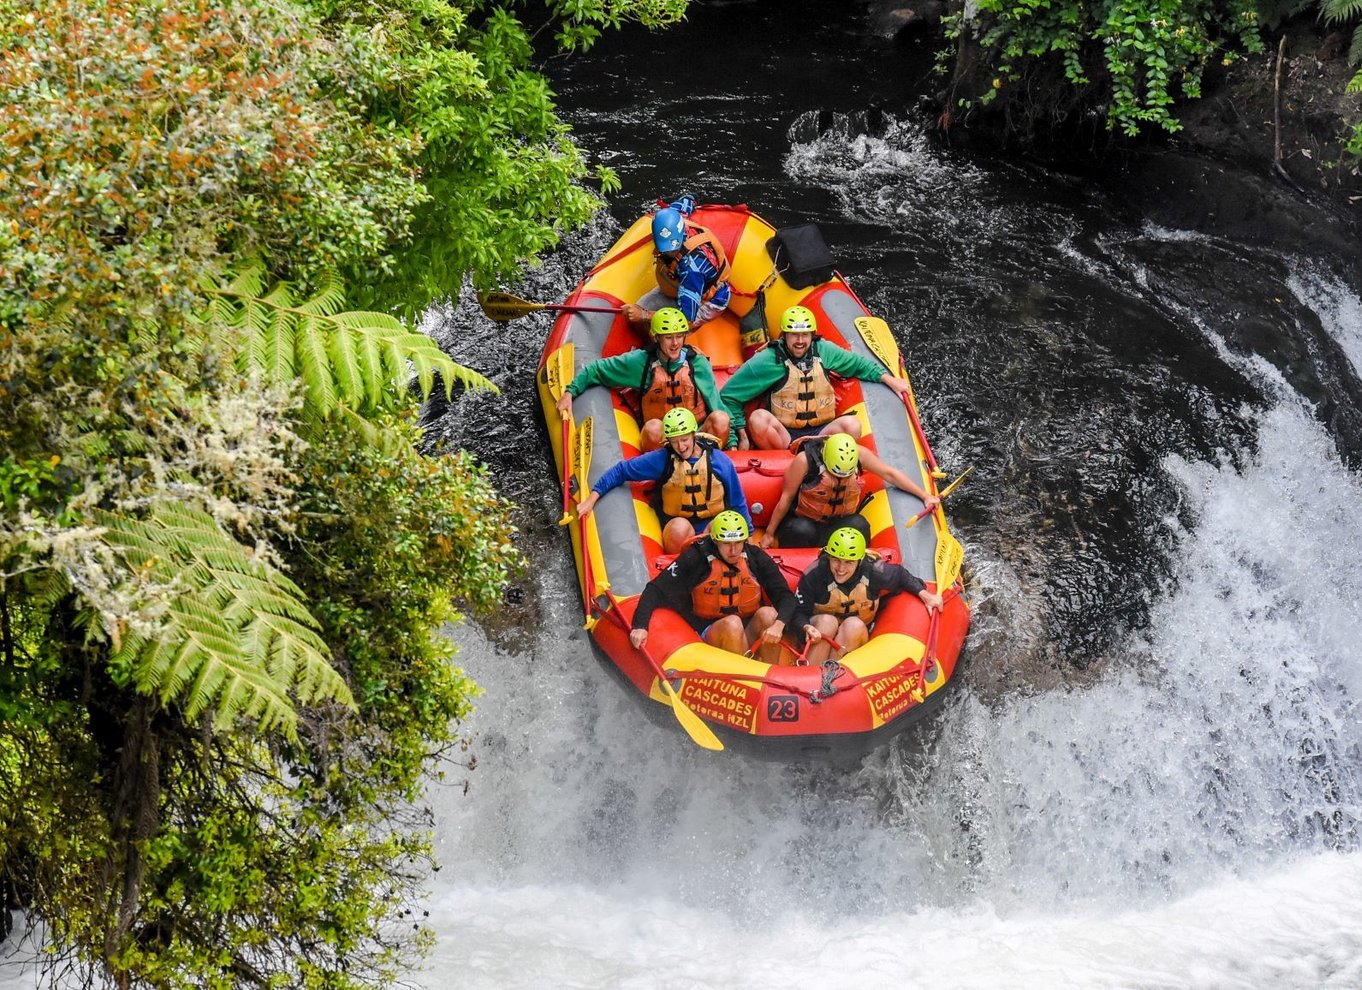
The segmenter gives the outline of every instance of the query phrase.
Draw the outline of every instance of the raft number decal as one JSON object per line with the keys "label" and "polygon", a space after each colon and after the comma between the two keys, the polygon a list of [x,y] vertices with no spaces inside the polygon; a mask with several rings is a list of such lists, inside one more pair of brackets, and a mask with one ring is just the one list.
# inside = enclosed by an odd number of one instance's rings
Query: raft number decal
{"label": "raft number decal", "polygon": [[781,696],[773,696],[767,699],[767,717],[770,722],[793,722],[799,720],[799,697],[795,695],[783,695]]}

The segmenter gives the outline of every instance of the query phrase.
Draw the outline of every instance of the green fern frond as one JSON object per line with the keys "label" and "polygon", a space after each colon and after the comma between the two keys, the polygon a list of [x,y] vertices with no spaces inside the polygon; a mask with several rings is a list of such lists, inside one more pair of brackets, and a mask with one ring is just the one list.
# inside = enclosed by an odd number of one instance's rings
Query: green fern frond
{"label": "green fern frond", "polygon": [[112,661],[131,670],[133,685],[167,703],[180,703],[191,720],[214,707],[214,724],[219,730],[244,717],[292,735],[298,717],[290,694],[304,704],[326,699],[354,704],[348,686],[331,665],[316,623],[294,581],[257,558],[223,531],[210,514],[191,504],[168,503],[155,506],[147,519],[103,511],[95,514],[109,545],[119,550],[129,568],[183,589],[170,603],[160,633],[154,638],[127,636]]}
{"label": "green fern frond", "polygon": [[297,370],[306,388],[304,399],[305,403],[323,416],[327,416],[339,398],[354,399],[342,390],[343,382],[338,381],[334,374],[327,351],[328,337],[327,328],[322,323],[323,318],[304,317],[300,320],[294,339]]}
{"label": "green fern frond", "polygon": [[336,393],[352,403],[363,404],[376,395],[381,399],[381,393],[363,378],[366,370],[364,363],[366,346],[361,341],[352,340],[348,334],[334,332],[325,335],[325,349],[332,369]]}
{"label": "green fern frond", "polygon": [[[1362,24],[1354,30],[1347,57],[1347,61],[1350,66],[1355,66],[1362,62]],[[1362,78],[1362,72],[1348,83],[1347,92],[1356,92],[1361,85],[1358,80]]]}
{"label": "green fern frond", "polygon": [[317,278],[318,288],[312,297],[298,305],[299,309],[310,315],[319,316],[331,316],[341,311],[345,300],[345,290],[344,283],[334,271],[324,271]]}
{"label": "green fern frond", "polygon": [[229,272],[228,282],[216,283],[210,278],[205,279],[202,284],[205,289],[212,291],[219,291],[249,298],[259,296],[264,288],[266,272],[263,262],[258,258],[250,258],[234,272]]}
{"label": "green fern frond", "polygon": [[364,406],[375,409],[381,408],[384,402],[385,382],[392,378],[384,373],[384,350],[379,337],[371,334],[360,334],[354,341],[353,352],[357,364],[360,380],[364,383],[365,393]]}
{"label": "green fern frond", "polygon": [[391,408],[405,400],[408,379],[414,370],[424,397],[433,390],[436,373],[441,377],[450,396],[456,384],[469,389],[497,391],[489,379],[451,360],[429,336],[413,332],[390,314],[360,311],[340,312],[345,297],[340,279],[331,272],[318,278],[319,289],[305,300],[297,300],[290,285],[277,282],[267,293],[259,264],[253,262],[219,282],[204,282],[210,303],[201,319],[209,325],[236,331],[245,339],[239,341],[238,367],[260,369],[272,382],[284,384],[302,378],[304,385],[304,416],[319,419],[334,415],[343,404],[361,413]]}
{"label": "green fern frond", "polygon": [[70,591],[70,585],[65,575],[54,569],[43,569],[33,572],[28,578],[25,589],[25,595],[31,608],[37,613],[47,613]]}
{"label": "green fern frond", "polygon": [[344,403],[337,407],[337,415],[370,447],[395,455],[400,442],[391,431],[380,428],[371,420],[361,415]]}
{"label": "green fern frond", "polygon": [[1362,15],[1362,0],[1321,0],[1320,11],[1326,22],[1333,24],[1348,22]]}

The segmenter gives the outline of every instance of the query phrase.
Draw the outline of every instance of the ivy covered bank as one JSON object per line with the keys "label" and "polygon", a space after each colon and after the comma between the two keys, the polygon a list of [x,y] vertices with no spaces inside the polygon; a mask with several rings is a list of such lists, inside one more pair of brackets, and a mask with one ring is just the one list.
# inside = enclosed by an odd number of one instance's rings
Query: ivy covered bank
{"label": "ivy covered bank", "polygon": [[506,508],[471,457],[419,457],[408,384],[491,387],[401,322],[469,273],[484,281],[508,274],[597,209],[586,166],[557,118],[518,13],[571,49],[630,19],[657,26],[680,17],[685,0],[552,0],[534,6],[460,0],[141,0],[0,0],[0,336],[0,871],[47,927],[61,966],[120,987],[387,986],[418,958],[427,936],[408,919],[432,862],[420,794],[435,757],[458,757],[458,723],[474,694],[437,631],[460,608],[489,607],[518,563]]}

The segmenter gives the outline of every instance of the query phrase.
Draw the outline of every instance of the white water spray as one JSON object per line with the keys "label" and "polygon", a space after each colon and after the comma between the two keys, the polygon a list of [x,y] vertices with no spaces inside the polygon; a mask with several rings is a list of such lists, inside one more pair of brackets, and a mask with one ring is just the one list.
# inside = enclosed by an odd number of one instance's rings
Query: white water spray
{"label": "white water spray", "polygon": [[1181,542],[1177,584],[1155,608],[1150,630],[1107,659],[1104,672],[1089,686],[1008,698],[990,708],[965,688],[943,714],[927,754],[879,753],[855,773],[755,763],[696,751],[672,725],[654,726],[580,645],[545,641],[533,658],[497,656],[473,630],[463,630],[466,663],[489,691],[471,727],[489,726],[472,789],[441,798],[445,862],[432,907],[441,939],[429,987],[451,972],[468,987],[1052,986],[1354,986],[1362,979],[1362,858],[1355,833],[1362,808],[1358,597],[1362,595],[1362,485],[1340,464],[1321,428],[1299,407],[1286,403],[1263,416],[1260,455],[1246,471],[1171,460],[1197,523]]}

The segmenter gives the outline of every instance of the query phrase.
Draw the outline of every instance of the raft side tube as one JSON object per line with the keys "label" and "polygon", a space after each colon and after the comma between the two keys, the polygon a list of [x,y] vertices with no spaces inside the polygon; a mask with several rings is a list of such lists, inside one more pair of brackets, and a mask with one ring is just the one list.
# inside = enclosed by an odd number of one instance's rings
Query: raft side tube
{"label": "raft side tube", "polygon": [[[885,462],[898,468],[930,492],[932,484],[925,456],[919,451],[907,412],[899,398],[885,385],[878,383],[861,383],[868,416],[875,425],[874,436],[879,455]],[[879,363],[855,327],[855,319],[865,314],[862,305],[846,290],[838,288],[824,292],[821,301],[824,311],[845,337],[852,352]],[[910,530],[899,529],[897,535],[907,569],[924,581],[934,581],[937,538],[932,526],[916,526]],[[889,485],[888,496],[893,525],[900,527],[924,508],[923,502],[915,496]]]}

